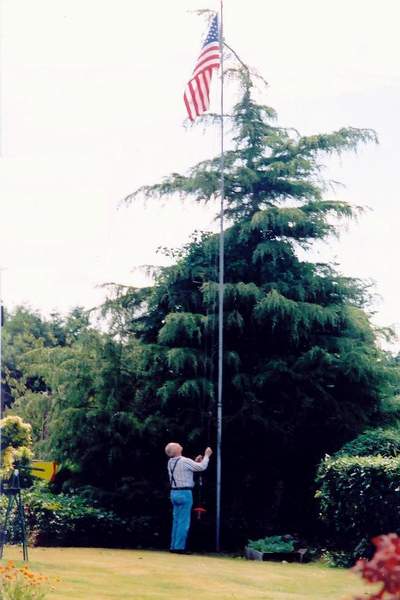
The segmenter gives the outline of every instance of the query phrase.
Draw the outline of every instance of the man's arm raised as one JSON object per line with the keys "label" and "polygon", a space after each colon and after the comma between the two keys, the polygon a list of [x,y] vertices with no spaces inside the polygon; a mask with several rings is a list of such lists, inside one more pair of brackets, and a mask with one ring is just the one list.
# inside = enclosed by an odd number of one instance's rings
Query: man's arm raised
{"label": "man's arm raised", "polygon": [[[195,461],[185,457],[183,460],[185,465],[189,469],[197,472],[204,471],[207,467],[209,463],[209,457],[211,456],[212,452],[211,448],[207,447],[205,451],[203,459],[199,454]],[[201,458],[201,461],[197,460]]]}

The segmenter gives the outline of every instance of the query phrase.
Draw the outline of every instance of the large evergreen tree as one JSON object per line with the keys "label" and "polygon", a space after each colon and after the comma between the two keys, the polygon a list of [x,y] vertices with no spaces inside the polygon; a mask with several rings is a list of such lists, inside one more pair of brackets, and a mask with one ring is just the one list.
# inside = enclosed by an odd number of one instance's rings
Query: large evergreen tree
{"label": "large evergreen tree", "polygon": [[[323,155],[357,149],[359,144],[377,140],[373,131],[347,128],[330,134],[303,137],[275,124],[275,111],[254,101],[251,79],[243,72],[241,98],[232,111],[232,148],[226,152],[226,279],[224,299],[225,377],[223,436],[223,507],[224,543],[231,544],[271,532],[312,530],[313,478],[317,464],[326,452],[333,452],[373,422],[382,423],[382,399],[391,392],[391,363],[377,345],[377,334],[367,312],[368,288],[363,282],[343,276],[332,266],[302,259],[313,243],[335,236],[339,220],[354,217],[359,210],[342,201],[323,199],[328,187],[321,176]],[[38,336],[26,336],[18,318],[8,326],[15,346],[21,345],[21,356],[10,355],[8,362],[16,380],[17,412],[33,419],[35,444],[68,467],[63,488],[83,493],[123,513],[131,514],[153,545],[159,537],[165,545],[168,533],[166,476],[163,445],[172,438],[182,442],[190,456],[215,441],[215,395],[217,368],[218,234],[196,233],[184,249],[172,251],[173,265],[159,270],[152,287],[139,289],[115,288],[116,294],[103,306],[110,332],[95,331],[79,311],[63,322],[53,318]],[[131,197],[181,194],[186,201],[213,202],[219,194],[219,157],[197,164],[187,175],[173,174],[158,185],[142,188]],[[214,479],[212,471],[206,475],[209,517],[214,505]],[[44,419],[46,432],[43,441],[38,432]],[[45,395],[50,406],[38,405]],[[36,320],[28,328],[35,331]]]}
{"label": "large evergreen tree", "polygon": [[[367,129],[344,128],[329,134],[303,136],[275,125],[275,111],[254,101],[251,79],[246,71],[241,73],[242,94],[232,113],[233,146],[225,155],[225,204],[229,226],[225,233],[226,277],[224,304],[225,369],[223,467],[223,514],[230,531],[242,529],[253,535],[283,527],[300,529],[312,498],[311,483],[315,466],[324,453],[334,451],[368,424],[380,410],[380,400],[386,393],[390,378],[384,354],[377,348],[376,333],[366,310],[368,291],[363,282],[343,276],[330,265],[301,260],[299,250],[309,249],[316,240],[327,240],[336,233],[339,220],[353,217],[359,210],[342,201],[323,199],[328,186],[321,176],[323,156],[355,149],[364,142],[376,142],[376,133]],[[175,266],[162,269],[151,288],[126,292],[121,305],[126,315],[126,332],[134,333],[143,342],[140,357],[140,383],[135,403],[138,416],[144,420],[149,414],[159,415],[165,434],[164,442],[174,437],[196,450],[215,439],[215,389],[217,346],[217,235],[198,234],[177,258]],[[196,164],[187,175],[173,174],[162,182],[139,190],[128,198],[129,202],[143,194],[150,198],[180,193],[186,201],[209,202],[217,198],[219,191],[219,157]]]}

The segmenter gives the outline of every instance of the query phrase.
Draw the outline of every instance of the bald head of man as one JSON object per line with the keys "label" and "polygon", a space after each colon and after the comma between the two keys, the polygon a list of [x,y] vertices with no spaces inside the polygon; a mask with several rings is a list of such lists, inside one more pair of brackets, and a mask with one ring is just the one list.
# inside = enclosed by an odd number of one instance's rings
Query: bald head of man
{"label": "bald head of man", "polygon": [[173,442],[171,442],[166,445],[165,450],[166,455],[170,458],[172,458],[183,455],[182,454],[183,448],[179,443]]}

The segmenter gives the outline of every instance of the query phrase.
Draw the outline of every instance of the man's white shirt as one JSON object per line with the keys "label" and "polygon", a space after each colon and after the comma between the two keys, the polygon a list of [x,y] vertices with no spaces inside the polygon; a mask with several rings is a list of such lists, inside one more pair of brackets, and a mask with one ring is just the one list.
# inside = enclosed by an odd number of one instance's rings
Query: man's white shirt
{"label": "man's white shirt", "polygon": [[168,472],[171,485],[171,489],[186,487],[191,489],[194,485],[193,473],[204,471],[207,467],[209,463],[209,457],[205,456],[204,457],[201,462],[196,462],[189,458],[181,456],[183,457],[174,457],[169,459],[168,464]]}

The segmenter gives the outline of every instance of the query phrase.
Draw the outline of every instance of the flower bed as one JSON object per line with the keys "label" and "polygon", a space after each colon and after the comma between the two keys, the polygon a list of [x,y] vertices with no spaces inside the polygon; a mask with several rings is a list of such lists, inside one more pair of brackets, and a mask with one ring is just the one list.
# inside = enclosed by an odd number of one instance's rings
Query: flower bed
{"label": "flower bed", "polygon": [[45,600],[49,586],[49,580],[46,576],[35,573],[26,565],[22,567],[16,567],[13,561],[8,561],[7,563],[0,565],[0,600]]}
{"label": "flower bed", "polygon": [[307,549],[301,549],[290,552],[262,552],[251,548],[247,546],[245,548],[245,558],[248,560],[271,561],[280,562],[287,562],[291,563],[295,562],[299,562],[301,563],[306,561]]}
{"label": "flower bed", "polygon": [[283,536],[271,536],[253,541],[250,540],[248,544],[245,548],[245,556],[247,560],[273,561],[280,562],[304,562],[307,552],[307,548],[296,548],[295,540],[292,536],[287,535]]}

